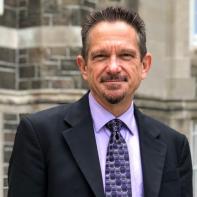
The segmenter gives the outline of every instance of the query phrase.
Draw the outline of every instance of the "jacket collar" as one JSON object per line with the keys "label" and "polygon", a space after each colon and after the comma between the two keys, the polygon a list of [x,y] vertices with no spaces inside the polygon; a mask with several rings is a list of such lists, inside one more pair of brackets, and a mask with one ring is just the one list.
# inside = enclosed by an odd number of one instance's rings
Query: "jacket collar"
{"label": "jacket collar", "polygon": [[142,165],[143,172],[144,188],[144,197],[158,197],[163,173],[165,158],[167,150],[167,145],[161,140],[160,136],[161,132],[159,127],[157,126],[156,125],[156,121],[148,117],[143,114],[135,107],[135,111],[134,112],[139,132],[140,146]]}
{"label": "jacket collar", "polygon": [[65,140],[69,147],[80,169],[90,186],[95,195],[95,196],[104,197],[104,192],[100,167],[94,132],[93,127],[88,101],[88,93],[77,102],[71,105],[68,109],[64,119],[66,123],[70,125],[70,128],[62,132]]}

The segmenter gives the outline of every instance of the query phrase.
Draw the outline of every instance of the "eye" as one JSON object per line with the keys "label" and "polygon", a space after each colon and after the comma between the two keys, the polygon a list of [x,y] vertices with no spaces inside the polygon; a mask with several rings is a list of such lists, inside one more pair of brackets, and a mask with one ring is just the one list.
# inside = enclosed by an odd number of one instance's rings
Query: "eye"
{"label": "eye", "polygon": [[136,56],[134,54],[130,53],[122,53],[121,55],[120,53],[120,58],[124,60],[130,60],[134,58]]}
{"label": "eye", "polygon": [[107,57],[107,55],[105,54],[97,54],[95,55],[94,55],[92,59],[97,61],[101,61],[106,59]]}

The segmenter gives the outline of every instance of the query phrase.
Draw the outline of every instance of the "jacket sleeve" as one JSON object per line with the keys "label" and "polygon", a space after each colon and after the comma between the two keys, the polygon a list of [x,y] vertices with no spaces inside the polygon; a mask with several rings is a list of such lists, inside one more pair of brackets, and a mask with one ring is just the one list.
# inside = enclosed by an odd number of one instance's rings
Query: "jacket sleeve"
{"label": "jacket sleeve", "polygon": [[34,129],[30,120],[25,117],[20,123],[17,130],[13,149],[12,154],[10,160],[8,172],[8,187],[9,185],[8,193],[8,197],[42,197],[46,196],[46,175],[44,155],[40,144],[38,135],[36,133],[35,129]]}
{"label": "jacket sleeve", "polygon": [[179,169],[181,181],[181,197],[193,197],[192,177],[192,166],[190,150],[188,140],[185,138],[182,144],[181,148],[179,164]]}

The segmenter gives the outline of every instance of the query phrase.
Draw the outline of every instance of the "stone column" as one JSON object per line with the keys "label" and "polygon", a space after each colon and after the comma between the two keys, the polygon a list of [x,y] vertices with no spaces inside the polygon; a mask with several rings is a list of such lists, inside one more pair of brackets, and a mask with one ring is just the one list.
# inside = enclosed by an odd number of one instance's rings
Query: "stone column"
{"label": "stone column", "polygon": [[157,97],[165,99],[190,99],[194,98],[195,94],[195,84],[194,80],[191,76],[191,70],[189,50],[189,1],[179,0],[172,1],[170,0],[165,1],[161,0],[156,1],[150,0],[151,1],[140,0],[139,11],[141,15],[144,19],[147,27],[147,39],[148,47],[150,51],[153,55],[153,60],[152,69],[148,78],[144,81],[140,90],[139,89],[139,94],[153,97]]}
{"label": "stone column", "polygon": [[[189,30],[190,32],[189,23],[190,25],[189,18],[190,15],[189,10],[189,5],[190,1],[176,0],[172,3],[174,8],[170,10],[172,18],[171,21],[169,19],[169,24],[171,28],[171,32],[169,35],[171,39],[169,39],[168,46],[167,50],[172,52],[168,54],[169,59],[171,59],[169,62],[170,68],[171,78],[168,88],[169,86],[168,96],[177,99],[191,99],[195,98],[195,81],[191,74],[191,68],[189,48]],[[170,9],[170,3],[168,3],[168,9]]]}

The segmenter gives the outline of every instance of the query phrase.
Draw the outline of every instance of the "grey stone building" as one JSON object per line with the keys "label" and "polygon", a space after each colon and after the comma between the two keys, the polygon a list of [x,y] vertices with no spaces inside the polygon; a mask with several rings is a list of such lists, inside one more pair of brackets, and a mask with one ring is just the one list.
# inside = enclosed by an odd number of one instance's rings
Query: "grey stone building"
{"label": "grey stone building", "polygon": [[0,10],[2,10],[0,18],[0,132],[0,178],[0,197],[7,196],[7,169],[17,125],[22,116],[62,103],[69,103],[75,101],[85,93],[87,88],[81,78],[75,62],[75,57],[80,51],[81,46],[80,33],[80,26],[86,14],[93,9],[111,5],[116,6],[121,6],[138,10],[140,14],[145,21],[147,29],[148,45],[149,50],[153,55],[154,59],[151,72],[148,78],[144,81],[137,94],[135,100],[139,107],[147,113],[162,121],[181,132],[186,134],[190,142],[193,157],[194,171],[194,189],[195,197],[197,197],[197,86],[196,82],[197,76],[197,54],[195,49],[195,45],[191,44],[190,37],[190,25],[193,9],[194,0],[189,1],[181,0],[156,0],[81,0],[1,0]]}

